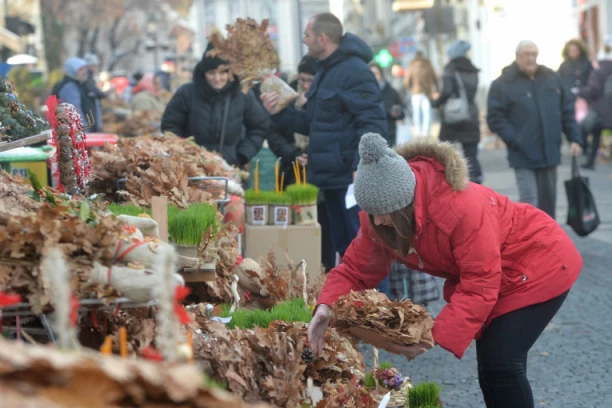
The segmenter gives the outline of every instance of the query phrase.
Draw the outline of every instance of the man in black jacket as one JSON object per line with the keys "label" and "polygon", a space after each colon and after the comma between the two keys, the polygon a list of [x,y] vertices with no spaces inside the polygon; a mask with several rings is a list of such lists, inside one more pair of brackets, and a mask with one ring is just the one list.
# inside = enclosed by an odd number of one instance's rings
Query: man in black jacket
{"label": "man in black jacket", "polygon": [[[308,100],[302,112],[289,107],[271,117],[281,129],[309,135],[307,179],[323,191],[333,232],[336,251],[342,256],[356,235],[360,227],[357,207],[347,210],[345,199],[348,187],[353,182],[359,161],[358,146],[362,135],[372,131],[386,137],[388,132],[386,116],[380,97],[380,89],[367,64],[373,59],[373,51],[362,39],[351,33],[343,33],[342,23],[331,13],[322,13],[311,18],[306,27],[303,43],[308,46],[308,54],[318,60],[318,71],[306,96]],[[262,100],[268,111],[274,114],[280,95],[273,93],[262,93]]]}
{"label": "man in black jacket", "polygon": [[514,168],[519,192],[519,201],[531,204],[539,208],[555,219],[557,170],[561,157],[562,132],[571,144],[572,155],[577,156],[581,153],[582,137],[575,119],[574,100],[556,73],[547,67],[537,64],[538,48],[532,41],[521,41],[516,50],[516,62],[502,70],[502,75],[492,83],[489,93],[488,102],[487,122],[490,129],[501,137],[507,146],[509,165]]}

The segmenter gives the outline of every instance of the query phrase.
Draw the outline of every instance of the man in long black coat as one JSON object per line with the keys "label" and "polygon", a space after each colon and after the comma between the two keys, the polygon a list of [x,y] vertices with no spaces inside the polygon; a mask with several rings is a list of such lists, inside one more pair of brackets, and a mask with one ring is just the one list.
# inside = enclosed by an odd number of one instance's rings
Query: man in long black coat
{"label": "man in long black coat", "polygon": [[556,202],[557,168],[561,160],[562,132],[570,142],[572,154],[576,156],[580,154],[583,141],[575,119],[574,106],[574,99],[555,72],[547,67],[537,64],[538,48],[532,41],[522,41],[516,49],[516,61],[502,70],[502,75],[492,83],[488,99],[487,122],[490,129],[502,138],[507,146],[509,164],[514,169],[519,192],[519,201],[531,204],[541,209],[554,218]]}

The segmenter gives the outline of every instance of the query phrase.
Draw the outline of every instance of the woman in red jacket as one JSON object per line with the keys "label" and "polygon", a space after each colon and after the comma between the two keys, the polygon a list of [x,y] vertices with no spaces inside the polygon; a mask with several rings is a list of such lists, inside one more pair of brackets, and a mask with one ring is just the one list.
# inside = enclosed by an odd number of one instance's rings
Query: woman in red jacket
{"label": "woman in red jacket", "polygon": [[[343,257],[343,263],[329,273],[309,329],[309,340],[314,352],[319,353],[323,346],[324,334],[330,322],[330,306],[342,295],[375,287],[387,275],[392,260],[398,260],[410,267],[445,279],[444,296],[447,303],[435,320],[433,335],[437,344],[461,359],[472,339],[476,338],[479,381],[487,407],[534,407],[532,391],[526,376],[526,361],[529,350],[561,306],[582,268],[582,258],[570,239],[559,225],[545,213],[527,204],[516,203],[486,187],[468,182],[468,169],[464,158],[450,145],[420,139],[391,151],[379,134],[365,134],[360,141],[360,162],[355,181],[355,197],[361,209],[361,230]],[[409,360],[426,350],[417,346],[392,347],[388,350],[407,355]]]}

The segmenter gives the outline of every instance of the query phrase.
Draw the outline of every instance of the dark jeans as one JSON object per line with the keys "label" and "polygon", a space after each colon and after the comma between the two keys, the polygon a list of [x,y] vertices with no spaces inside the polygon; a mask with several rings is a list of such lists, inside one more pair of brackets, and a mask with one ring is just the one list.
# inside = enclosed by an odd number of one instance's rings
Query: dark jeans
{"label": "dark jeans", "polygon": [[[597,158],[597,154],[601,143],[601,139],[603,127],[601,122],[598,122],[591,128],[590,133],[592,137],[591,143],[589,145],[587,160],[587,165],[594,165]],[[584,135],[585,144],[586,142],[586,136],[589,135]]]}
{"label": "dark jeans", "polygon": [[505,314],[495,319],[485,328],[482,338],[476,342],[479,382],[487,408],[534,408],[534,401],[532,391],[526,374],[528,352],[562,305],[567,296],[567,292],[560,296],[543,303],[534,305]]}
{"label": "dark jeans", "polygon": [[556,211],[557,179],[557,167],[550,168],[533,169],[527,168],[515,168],[515,174],[519,195],[519,202],[527,203],[542,210],[555,219]]}
{"label": "dark jeans", "polygon": [[336,250],[335,252],[332,236],[332,232],[325,202],[321,202],[317,204],[318,221],[321,227],[321,260],[326,273],[328,272],[336,266]]}
{"label": "dark jeans", "polygon": [[335,250],[343,257],[348,247],[357,234],[360,226],[358,214],[360,210],[358,206],[352,208],[347,210],[345,200],[347,188],[342,189],[328,190],[323,190],[327,213],[332,233],[332,237]]}
{"label": "dark jeans", "polygon": [[476,183],[481,184],[483,179],[482,169],[480,164],[477,158],[478,150],[478,143],[462,143],[463,153],[468,162],[469,174],[470,181]]}

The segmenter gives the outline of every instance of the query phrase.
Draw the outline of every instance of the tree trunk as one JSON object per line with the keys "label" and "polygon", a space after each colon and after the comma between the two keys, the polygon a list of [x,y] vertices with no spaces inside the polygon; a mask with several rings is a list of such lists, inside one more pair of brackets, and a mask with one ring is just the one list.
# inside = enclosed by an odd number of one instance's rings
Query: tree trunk
{"label": "tree trunk", "polygon": [[79,34],[78,45],[77,56],[81,58],[85,56],[87,50],[87,46],[88,42],[87,41],[89,34],[90,31],[88,27],[84,25],[82,25],[78,30]]}
{"label": "tree trunk", "polygon": [[88,48],[88,52],[98,55],[97,49],[97,45],[100,31],[100,27],[96,27],[93,32],[89,41]]}

